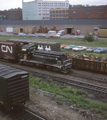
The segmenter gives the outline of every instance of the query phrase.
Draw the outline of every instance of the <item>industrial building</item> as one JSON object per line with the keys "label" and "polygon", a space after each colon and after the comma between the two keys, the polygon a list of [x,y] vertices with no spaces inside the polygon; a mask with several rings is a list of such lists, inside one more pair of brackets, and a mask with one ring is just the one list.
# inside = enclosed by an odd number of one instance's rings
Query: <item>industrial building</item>
{"label": "industrial building", "polygon": [[87,6],[79,5],[72,5],[74,6],[70,6],[69,9],[69,19],[107,19],[107,5],[92,6],[88,6],[87,4]]}
{"label": "industrial building", "polygon": [[41,0],[36,0],[28,2],[25,2],[22,0],[22,8],[23,16],[23,20],[50,20],[50,9],[65,8],[69,8],[69,0],[61,1],[53,1],[49,0],[51,1]]}
{"label": "industrial building", "polygon": [[24,29],[27,28],[32,28],[30,27],[34,28],[34,32],[39,33],[46,33],[50,30],[54,30],[58,31],[61,30],[65,30],[67,34],[74,34],[76,30],[80,30],[81,32],[81,34],[92,33],[96,32],[97,35],[97,29],[98,31],[99,27],[103,26],[103,29],[106,25],[107,27],[107,19],[95,20],[91,20],[87,19],[89,20],[21,20],[23,21],[19,20],[8,20],[0,21],[0,31],[6,31],[6,28],[9,26],[13,26],[13,28],[20,28],[20,31],[18,32],[24,32]]}
{"label": "industrial building", "polygon": [[0,12],[0,20],[22,20],[22,9],[20,8],[14,8],[16,9],[12,9],[1,11]]}

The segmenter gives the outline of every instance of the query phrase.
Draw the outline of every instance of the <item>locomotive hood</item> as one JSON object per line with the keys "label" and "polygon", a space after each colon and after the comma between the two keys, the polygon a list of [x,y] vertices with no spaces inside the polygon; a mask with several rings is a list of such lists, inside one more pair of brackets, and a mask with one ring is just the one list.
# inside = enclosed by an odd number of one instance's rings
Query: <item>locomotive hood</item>
{"label": "locomotive hood", "polygon": [[32,45],[27,44],[22,47],[22,51],[27,51],[30,47],[34,46]]}

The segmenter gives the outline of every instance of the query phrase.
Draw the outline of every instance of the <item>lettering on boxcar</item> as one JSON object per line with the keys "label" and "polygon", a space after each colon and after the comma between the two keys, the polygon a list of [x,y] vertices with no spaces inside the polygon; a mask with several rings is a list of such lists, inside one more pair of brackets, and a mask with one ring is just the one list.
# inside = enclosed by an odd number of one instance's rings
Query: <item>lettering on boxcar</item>
{"label": "lettering on boxcar", "polygon": [[9,51],[11,53],[13,53],[13,49],[11,45],[10,47],[5,45],[1,45],[1,51],[7,53]]}

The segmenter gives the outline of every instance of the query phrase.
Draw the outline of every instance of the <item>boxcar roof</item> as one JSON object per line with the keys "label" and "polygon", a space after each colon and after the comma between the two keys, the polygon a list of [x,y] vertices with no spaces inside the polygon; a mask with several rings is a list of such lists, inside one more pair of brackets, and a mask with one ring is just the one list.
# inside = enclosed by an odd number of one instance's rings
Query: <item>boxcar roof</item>
{"label": "boxcar roof", "polygon": [[[42,44],[57,44],[58,42],[54,42],[42,41],[30,40],[17,39],[10,39],[6,41],[20,42],[29,43]],[[60,44],[61,43],[59,43],[59,44]]]}
{"label": "boxcar roof", "polygon": [[66,53],[64,52],[50,51],[44,51],[40,50],[36,50],[32,52],[35,53],[42,53],[52,55],[66,55]]}
{"label": "boxcar roof", "polygon": [[21,69],[13,68],[13,67],[2,64],[0,64],[0,78],[3,77],[1,78],[8,79],[17,75],[21,75],[28,74],[28,72],[20,70]]}
{"label": "boxcar roof", "polygon": [[16,43],[12,42],[0,41],[0,44],[12,45]]}

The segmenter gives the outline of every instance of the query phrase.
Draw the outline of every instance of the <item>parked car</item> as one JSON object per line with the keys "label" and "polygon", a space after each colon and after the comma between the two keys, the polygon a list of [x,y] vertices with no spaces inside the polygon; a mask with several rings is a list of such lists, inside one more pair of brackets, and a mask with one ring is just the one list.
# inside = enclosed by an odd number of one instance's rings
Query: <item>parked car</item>
{"label": "parked car", "polygon": [[18,33],[18,36],[27,36],[27,34],[23,33]]}
{"label": "parked car", "polygon": [[72,50],[72,48],[78,47],[74,45],[69,45],[66,47],[63,48],[65,49]]}
{"label": "parked car", "polygon": [[90,48],[86,49],[86,52],[92,52],[96,49],[98,48],[92,47],[88,47]]}
{"label": "parked car", "polygon": [[92,52],[98,53],[102,53],[107,52],[107,49],[103,48],[98,48]]}
{"label": "parked car", "polygon": [[56,36],[58,38],[60,38],[61,37],[61,33],[57,33]]}
{"label": "parked car", "polygon": [[46,37],[46,34],[40,33],[42,34],[37,34],[37,37]]}
{"label": "parked car", "polygon": [[69,45],[61,45],[60,48],[63,49]]}
{"label": "parked car", "polygon": [[84,46],[78,46],[74,48],[71,49],[74,51],[79,51],[86,50],[88,48]]}

